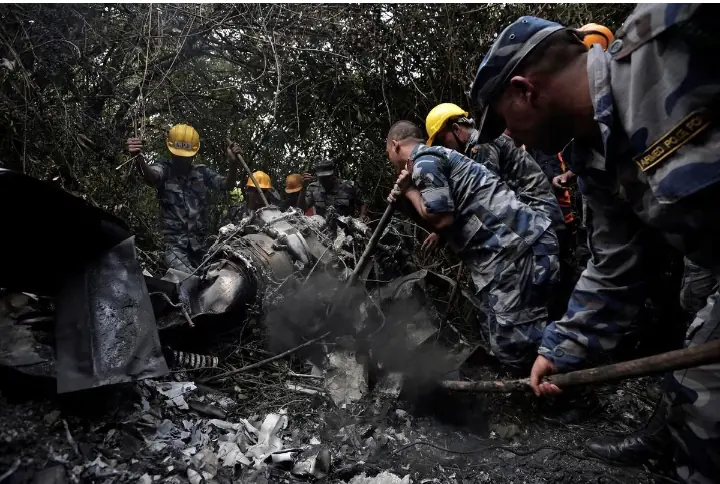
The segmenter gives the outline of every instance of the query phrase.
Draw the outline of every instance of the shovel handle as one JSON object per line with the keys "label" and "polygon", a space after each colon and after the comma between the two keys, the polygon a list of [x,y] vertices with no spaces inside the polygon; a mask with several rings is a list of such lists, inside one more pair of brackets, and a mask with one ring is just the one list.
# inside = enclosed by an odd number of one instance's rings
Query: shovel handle
{"label": "shovel handle", "polygon": [[[237,153],[233,153],[236,160],[241,164],[252,181],[255,187],[265,206],[269,206],[268,200],[266,198],[263,192],[249,167],[246,163],[244,159],[241,154]],[[228,138],[228,144],[230,144],[230,140]]]}
{"label": "shovel handle", "polygon": [[348,281],[347,287],[355,285],[360,275],[369,262],[376,249],[379,242],[380,238],[391,220],[395,210],[394,204],[389,204],[385,210],[382,217],[379,222],[355,268]]}
{"label": "shovel handle", "polygon": [[[562,388],[581,385],[601,383],[645,376],[696,367],[720,362],[720,339],[695,346],[619,363],[550,376],[545,380]],[[519,380],[473,381],[443,381],[438,384],[443,388],[458,391],[475,392],[498,392],[527,391],[531,390],[529,379]]]}

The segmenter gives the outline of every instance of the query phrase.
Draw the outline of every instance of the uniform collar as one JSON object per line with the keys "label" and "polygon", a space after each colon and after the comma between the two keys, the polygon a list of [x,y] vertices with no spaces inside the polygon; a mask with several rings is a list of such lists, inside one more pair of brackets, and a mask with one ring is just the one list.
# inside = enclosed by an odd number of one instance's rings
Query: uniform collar
{"label": "uniform collar", "polygon": [[603,51],[600,45],[596,44],[588,51],[587,58],[587,68],[589,83],[589,89],[594,108],[595,114],[594,119],[598,122],[601,132],[605,151],[607,151],[607,145],[611,132],[614,111],[613,104],[613,97],[611,87],[610,62],[611,58],[610,54]]}

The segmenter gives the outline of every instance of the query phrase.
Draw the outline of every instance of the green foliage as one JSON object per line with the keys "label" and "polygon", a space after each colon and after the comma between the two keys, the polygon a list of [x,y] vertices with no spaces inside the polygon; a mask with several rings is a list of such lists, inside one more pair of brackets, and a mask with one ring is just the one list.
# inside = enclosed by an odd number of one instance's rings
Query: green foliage
{"label": "green foliage", "polygon": [[0,126],[1,160],[9,167],[57,183],[127,220],[144,248],[157,248],[157,205],[153,191],[141,183],[123,151],[126,137],[141,136],[154,157],[165,156],[165,131],[176,122],[190,123],[201,133],[201,161],[220,171],[228,169],[223,152],[228,139],[238,140],[252,169],[267,171],[278,186],[288,173],[307,171],[317,158],[333,158],[344,177],[356,180],[379,209],[393,180],[385,156],[384,136],[392,121],[403,118],[422,123],[427,112],[440,101],[467,105],[466,92],[478,65],[497,32],[520,15],[540,15],[575,27],[593,21],[617,28],[632,8],[625,4],[385,4],[342,5],[164,4],[6,4],[0,6]]}

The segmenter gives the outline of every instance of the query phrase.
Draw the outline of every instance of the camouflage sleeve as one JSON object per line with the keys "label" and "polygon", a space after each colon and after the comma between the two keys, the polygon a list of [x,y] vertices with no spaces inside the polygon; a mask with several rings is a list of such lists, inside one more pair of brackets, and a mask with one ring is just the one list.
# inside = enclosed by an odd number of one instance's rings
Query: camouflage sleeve
{"label": "camouflage sleeve", "polygon": [[512,139],[506,135],[502,135],[496,142],[500,150],[503,165],[511,168],[515,172],[509,177],[515,180],[521,180],[522,186],[514,188],[526,203],[532,208],[548,216],[555,226],[564,226],[564,219],[557,198],[554,193],[549,179],[534,158],[521,147],[517,147]]}
{"label": "camouflage sleeve", "polygon": [[414,161],[412,175],[412,179],[415,185],[421,193],[427,213],[452,213],[455,209],[454,202],[450,190],[449,182],[446,176],[443,172],[441,164],[442,159],[434,156],[426,155],[419,157]]}
{"label": "camouflage sleeve", "polygon": [[205,166],[203,174],[206,185],[211,188],[215,190],[226,190],[230,188],[227,185],[227,177],[220,175],[215,171]]}
{"label": "camouflage sleeve", "polygon": [[164,181],[165,170],[163,165],[159,163],[154,163],[147,166],[147,169],[156,174],[156,188],[160,189]]}
{"label": "camouflage sleeve", "polygon": [[561,320],[549,324],[544,332],[539,353],[554,362],[560,372],[568,371],[583,365],[585,361],[606,351],[612,350],[631,325],[643,302],[644,295],[643,252],[643,240],[647,242],[648,230],[625,202],[614,197],[610,189],[593,184],[592,180],[582,179],[580,184],[589,206],[592,210],[592,220],[589,238],[589,246],[592,257],[577,283],[569,301],[567,311]]}

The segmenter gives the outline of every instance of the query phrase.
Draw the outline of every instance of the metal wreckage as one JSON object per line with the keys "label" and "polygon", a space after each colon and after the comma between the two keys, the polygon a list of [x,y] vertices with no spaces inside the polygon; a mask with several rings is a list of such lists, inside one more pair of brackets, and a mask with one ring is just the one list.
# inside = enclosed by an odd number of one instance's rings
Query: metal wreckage
{"label": "metal wreckage", "polygon": [[[456,284],[451,278],[415,267],[405,244],[408,237],[393,226],[384,232],[374,259],[361,276],[362,284],[347,291],[345,284],[370,236],[370,228],[357,219],[329,212],[326,217],[307,217],[292,208],[285,212],[269,205],[238,223],[221,228],[201,265],[192,275],[170,270],[160,279],[143,270],[136,257],[134,238],[122,220],[54,186],[15,172],[0,169],[0,195],[6,208],[4,236],[0,238],[0,249],[7,257],[0,275],[0,366],[35,376],[55,376],[59,394],[168,374],[170,365],[197,363],[194,353],[202,353],[214,336],[239,339],[248,326],[265,325],[274,351],[280,352],[322,335],[335,338],[333,354],[308,352],[303,356],[322,365],[333,367],[341,380],[351,374],[359,375],[352,389],[332,395],[338,404],[358,398],[367,388],[367,367],[378,376],[379,386],[397,394],[401,373],[419,365],[410,358],[414,351],[438,334],[439,316],[429,303],[426,289],[430,285],[448,294]],[[217,364],[217,358],[200,358],[203,364]],[[447,361],[460,361],[468,352]],[[435,359],[434,371],[443,366]]]}

